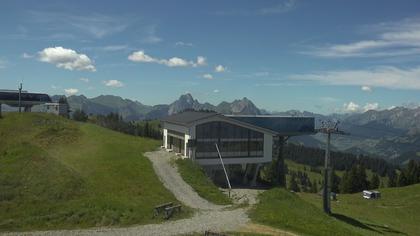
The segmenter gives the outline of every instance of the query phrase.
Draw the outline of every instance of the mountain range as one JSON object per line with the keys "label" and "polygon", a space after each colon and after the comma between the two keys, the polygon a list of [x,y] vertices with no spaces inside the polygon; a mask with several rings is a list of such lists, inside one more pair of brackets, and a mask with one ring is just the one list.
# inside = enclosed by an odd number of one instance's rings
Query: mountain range
{"label": "mountain range", "polygon": [[[281,112],[268,112],[255,106],[251,100],[244,98],[228,102],[222,102],[217,105],[213,105],[209,103],[201,103],[190,94],[183,94],[175,101],[169,104],[164,104],[149,106],[140,102],[111,95],[103,95],[92,98],[88,98],[82,95],[75,95],[67,97],[71,110],[81,109],[90,114],[100,114],[105,115],[111,112],[119,113],[125,120],[130,121],[149,119],[157,119],[189,109],[200,110],[212,110],[224,114],[258,115],[265,114],[288,116],[308,116],[315,117],[316,128],[321,125],[321,121],[334,120],[340,120],[339,128],[351,135],[334,135],[332,141],[332,149],[360,154],[374,155],[399,162],[403,162],[410,158],[420,158],[420,107],[413,108],[399,107],[380,111],[372,110],[362,113],[337,114],[325,115],[304,111],[292,110]],[[313,135],[293,137],[289,141],[313,147],[325,148],[325,136],[319,133]],[[59,96],[52,96],[53,100],[57,100]]]}
{"label": "mountain range", "polygon": [[[209,103],[201,103],[197,100],[193,98],[191,94],[187,93],[179,97],[179,99],[169,104],[164,104],[149,106],[137,101],[133,101],[129,99],[124,99],[118,96],[108,95],[102,95],[92,98],[88,98],[83,95],[74,95],[67,98],[71,110],[81,109],[88,114],[98,114],[105,115],[111,112],[115,112],[120,114],[124,120],[131,121],[149,119],[157,119],[189,109],[200,110],[211,110],[225,114],[247,114],[258,115],[264,113],[254,105],[249,99],[245,98],[231,102],[222,102],[216,106]],[[57,95],[52,97],[53,100],[58,100],[59,96]]]}

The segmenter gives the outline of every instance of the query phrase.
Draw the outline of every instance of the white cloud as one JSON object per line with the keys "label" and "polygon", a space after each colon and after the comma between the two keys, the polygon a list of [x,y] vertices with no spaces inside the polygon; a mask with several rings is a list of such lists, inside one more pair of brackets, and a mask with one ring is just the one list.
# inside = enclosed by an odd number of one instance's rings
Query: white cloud
{"label": "white cloud", "polygon": [[65,93],[69,96],[77,94],[79,90],[75,88],[67,88],[69,89],[64,89]]}
{"label": "white cloud", "polygon": [[145,53],[145,52],[141,50],[139,51],[134,52],[128,56],[128,59],[135,62],[148,63],[155,63],[165,65],[171,67],[185,67],[190,66],[194,67],[206,65],[206,60],[205,58],[201,56],[197,57],[197,61],[196,62],[192,61],[188,61],[182,58],[177,57],[173,57],[169,59],[163,59],[155,58],[146,54]]}
{"label": "white cloud", "polygon": [[223,72],[227,70],[226,69],[225,67],[221,65],[217,65],[215,68],[215,71],[221,73],[219,72]]}
{"label": "white cloud", "polygon": [[206,62],[206,58],[202,56],[198,56],[197,59],[196,63],[193,64],[193,66],[203,66],[207,64]]}
{"label": "white cloud", "polygon": [[2,69],[6,68],[7,64],[7,61],[2,59],[0,59],[0,69]]}
{"label": "white cloud", "polygon": [[90,81],[88,78],[83,77],[79,79],[81,81],[87,83]]}
{"label": "white cloud", "polygon": [[218,93],[221,92],[217,89],[213,90],[214,93]]}
{"label": "white cloud", "polygon": [[136,51],[138,52],[133,52],[132,54],[128,56],[128,59],[135,62],[157,62],[157,64],[159,60],[151,57],[151,56],[145,54],[144,51]]}
{"label": "white cloud", "polygon": [[175,57],[173,57],[168,60],[164,60],[163,59],[162,64],[164,64],[170,67],[184,67],[189,65],[189,62],[181,58]]}
{"label": "white cloud", "polygon": [[265,8],[259,9],[257,13],[261,15],[268,15],[284,13],[289,11],[295,8],[296,6],[296,0],[285,0],[272,7]]}
{"label": "white cloud", "polygon": [[146,43],[153,44],[158,43],[163,41],[163,39],[158,36],[157,35],[156,33],[157,25],[149,25],[142,30],[144,35],[142,40],[140,40],[144,43]]}
{"label": "white cloud", "polygon": [[106,51],[118,51],[125,50],[129,47],[126,45],[111,45],[103,47],[103,50]]}
{"label": "white cloud", "polygon": [[44,49],[38,53],[40,61],[49,63],[54,64],[59,68],[70,70],[76,70],[83,71],[81,70],[92,71],[97,71],[91,60],[87,55],[78,53],[74,50],[61,47],[51,47]]}
{"label": "white cloud", "polygon": [[35,23],[44,27],[44,29],[54,32],[55,35],[60,34],[68,38],[68,34],[62,32],[72,32],[76,31],[77,34],[84,34],[98,39],[124,31],[137,20],[132,17],[118,16],[111,16],[102,14],[94,13],[87,15],[72,14],[55,11],[38,11],[28,10],[26,12],[28,17]]}
{"label": "white cloud", "polygon": [[176,46],[191,47],[195,45],[192,43],[179,41],[175,43],[175,47]]}
{"label": "white cloud", "polygon": [[351,101],[352,102],[346,103],[343,105],[344,109],[344,111],[349,112],[359,112],[360,110],[360,106],[357,104]]}
{"label": "white cloud", "polygon": [[381,66],[363,70],[347,70],[327,71],[308,74],[293,75],[288,78],[295,80],[316,81],[331,85],[344,85],[361,86],[378,87],[394,89],[420,90],[420,66],[409,68],[401,68],[390,66]]}
{"label": "white cloud", "polygon": [[35,56],[27,53],[23,53],[22,56],[22,58],[27,59],[33,58]]}
{"label": "white cloud", "polygon": [[248,16],[261,15],[259,16],[265,15],[269,15],[280,14],[288,12],[296,8],[296,0],[279,0],[277,4],[272,6],[256,9],[238,9],[223,11],[219,11],[215,12],[215,14],[220,15],[233,15]]}
{"label": "white cloud", "polygon": [[210,79],[209,80],[213,79],[213,76],[210,74],[204,74],[202,77],[206,79]]}
{"label": "white cloud", "polygon": [[316,48],[313,50],[304,53],[322,57],[382,57],[397,56],[416,55],[420,54],[420,18],[410,18],[399,21],[390,23],[384,23],[368,26],[366,31],[375,33],[377,34],[370,39],[341,44],[334,44]]}
{"label": "white cloud", "polygon": [[365,112],[371,110],[378,110],[379,108],[379,104],[376,102],[370,103],[366,103],[363,107],[360,105],[354,102],[350,101],[349,103],[344,103],[343,107],[343,111],[346,112],[354,113],[357,112]]}
{"label": "white cloud", "polygon": [[379,106],[379,104],[375,102],[376,103],[365,103],[367,104],[363,107],[364,111],[374,110],[378,110]]}
{"label": "white cloud", "polygon": [[109,87],[123,87],[124,85],[121,81],[117,80],[106,80],[108,81],[103,81],[104,84]]}
{"label": "white cloud", "polygon": [[367,92],[372,92],[372,88],[369,86],[361,86],[361,90]]}

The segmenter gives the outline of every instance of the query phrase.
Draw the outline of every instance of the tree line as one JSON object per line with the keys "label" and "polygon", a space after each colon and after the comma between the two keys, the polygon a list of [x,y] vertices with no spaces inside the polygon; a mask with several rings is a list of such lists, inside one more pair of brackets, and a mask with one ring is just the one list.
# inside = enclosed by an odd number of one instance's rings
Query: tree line
{"label": "tree line", "polygon": [[84,122],[88,122],[96,124],[101,126],[107,128],[120,132],[136,136],[146,137],[160,140],[162,138],[162,134],[160,122],[156,120],[133,121],[129,122],[124,120],[121,115],[112,112],[106,115],[92,115],[88,116],[83,110],[77,109],[72,113],[72,119],[77,121]]}
{"label": "tree line", "polygon": [[[397,169],[397,166],[390,163],[383,159],[371,157],[364,155],[360,155],[358,156],[351,153],[338,152],[334,151],[330,153],[331,161],[332,166],[337,170],[343,171],[351,169],[354,165],[360,164],[378,174],[383,177],[391,173]],[[306,147],[302,145],[298,145],[291,143],[288,144],[283,147],[283,155],[285,159],[289,159],[295,162],[313,167],[324,166],[325,150],[317,148]]]}

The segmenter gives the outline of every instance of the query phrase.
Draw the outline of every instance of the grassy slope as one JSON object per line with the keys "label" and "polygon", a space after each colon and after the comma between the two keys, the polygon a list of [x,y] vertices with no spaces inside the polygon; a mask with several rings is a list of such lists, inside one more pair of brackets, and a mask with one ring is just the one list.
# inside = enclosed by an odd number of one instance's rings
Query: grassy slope
{"label": "grassy slope", "polygon": [[174,196],[164,188],[153,171],[151,164],[141,153],[152,150],[159,145],[157,141],[129,136],[89,124],[76,123],[59,117],[43,114],[17,114],[10,113],[0,120],[0,230],[22,230],[45,229],[117,225],[141,224],[160,221],[160,219],[151,219],[152,207],[163,202],[175,201]]}
{"label": "grassy slope", "polygon": [[[382,198],[377,200],[366,200],[361,197],[361,193],[351,194],[342,194],[338,196],[338,202],[332,202],[332,211],[336,214],[338,218],[352,226],[355,231],[367,235],[374,233],[390,235],[399,235],[403,234],[414,235],[418,235],[420,231],[420,184],[396,188],[384,188],[379,190],[382,194]],[[316,205],[321,208],[321,197],[313,194],[307,194],[301,193],[303,199]]]}
{"label": "grassy slope", "polygon": [[266,224],[270,226],[284,229],[306,235],[350,235],[351,231],[345,227],[338,221],[326,215],[316,206],[303,200],[293,193],[291,193],[283,189],[275,188],[265,192],[260,195],[260,203],[250,211],[250,216],[252,220],[258,223]]}
{"label": "grassy slope", "polygon": [[338,196],[339,202],[332,202],[332,206],[333,216],[328,216],[322,212],[322,200],[320,195],[307,193],[294,194],[281,189],[273,189],[263,193],[260,197],[261,203],[256,206],[251,212],[251,218],[256,222],[292,231],[306,235],[373,235],[377,234],[388,235],[418,235],[420,218],[420,185],[414,185],[401,188],[390,188],[381,189],[383,196],[381,200],[366,200],[362,198],[360,193],[356,194],[344,194]]}
{"label": "grassy slope", "polygon": [[205,174],[201,167],[197,164],[187,159],[177,159],[175,162],[181,175],[185,182],[189,184],[199,195],[207,200],[216,204],[232,204],[231,200],[224,194],[214,184]]}

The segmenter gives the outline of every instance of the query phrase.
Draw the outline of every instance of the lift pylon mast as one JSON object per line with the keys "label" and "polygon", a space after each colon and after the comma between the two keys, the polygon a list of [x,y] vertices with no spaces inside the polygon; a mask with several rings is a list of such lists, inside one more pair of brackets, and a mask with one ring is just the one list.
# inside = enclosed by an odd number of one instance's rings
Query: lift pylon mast
{"label": "lift pylon mast", "polygon": [[333,122],[335,123],[328,121],[330,122],[321,122],[321,128],[317,129],[317,132],[323,133],[327,135],[327,140],[325,153],[324,174],[323,197],[323,209],[325,213],[330,214],[331,214],[331,193],[332,175],[330,155],[330,149],[331,135],[334,134],[344,135],[348,135],[350,134],[343,131],[338,130],[338,127],[339,121]]}

